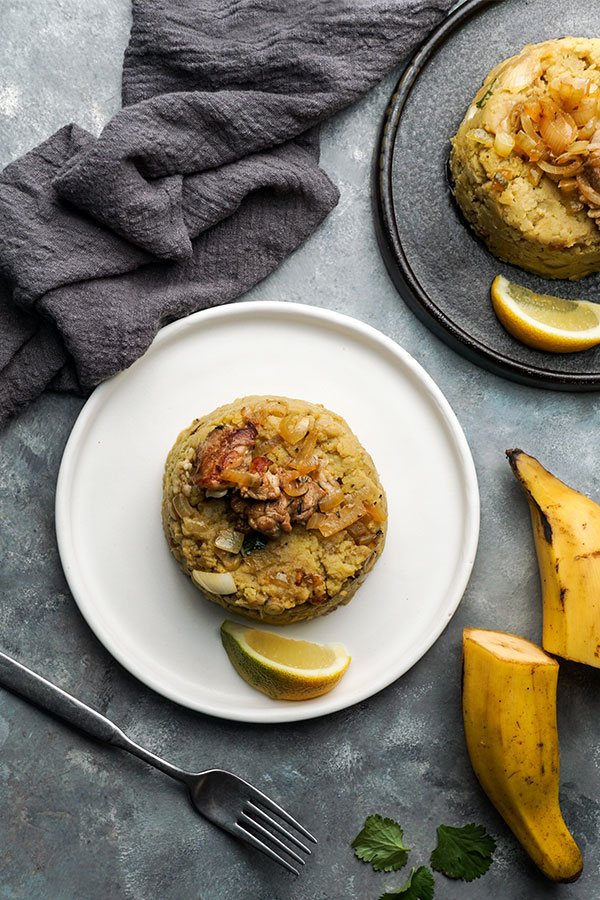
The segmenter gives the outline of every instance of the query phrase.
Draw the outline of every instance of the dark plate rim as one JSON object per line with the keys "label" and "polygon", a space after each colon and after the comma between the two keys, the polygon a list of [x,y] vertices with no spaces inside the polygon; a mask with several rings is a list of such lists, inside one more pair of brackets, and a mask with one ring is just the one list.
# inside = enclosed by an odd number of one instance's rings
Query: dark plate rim
{"label": "dark plate rim", "polygon": [[395,140],[404,107],[421,72],[443,43],[461,26],[477,12],[503,0],[467,0],[462,5],[449,14],[431,34],[404,69],[387,105],[377,143],[373,171],[373,191],[375,231],[381,253],[391,278],[401,297],[414,314],[438,337],[469,360],[500,376],[531,386],[548,389],[578,391],[591,391],[600,389],[600,375],[588,373],[566,373],[552,368],[525,364],[489,347],[458,326],[438,305],[421,285],[410,264],[404,249],[394,210],[392,176]]}

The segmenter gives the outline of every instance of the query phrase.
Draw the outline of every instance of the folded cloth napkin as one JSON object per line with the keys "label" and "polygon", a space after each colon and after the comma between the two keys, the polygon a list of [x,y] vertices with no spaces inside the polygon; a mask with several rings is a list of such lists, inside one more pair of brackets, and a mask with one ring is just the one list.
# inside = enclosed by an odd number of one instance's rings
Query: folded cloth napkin
{"label": "folded cloth napkin", "polygon": [[318,124],[362,95],[414,48],[452,3],[447,0],[133,0],[133,27],[123,66],[123,107],[97,138],[74,124],[64,127],[35,149],[8,166],[0,176],[0,425],[46,388],[86,392],[139,357],[164,323],[237,297],[269,273],[316,229],[338,200],[338,191],[319,166]]}

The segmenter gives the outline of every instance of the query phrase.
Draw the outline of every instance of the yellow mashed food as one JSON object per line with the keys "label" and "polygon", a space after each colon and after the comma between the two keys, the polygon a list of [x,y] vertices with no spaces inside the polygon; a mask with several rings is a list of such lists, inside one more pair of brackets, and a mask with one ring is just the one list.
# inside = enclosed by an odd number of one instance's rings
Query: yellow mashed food
{"label": "yellow mashed food", "polygon": [[321,615],[349,601],[384,549],[387,515],[386,497],[372,460],[342,417],[320,406],[306,401],[274,396],[252,396],[239,399],[198,419],[181,432],[167,458],[163,482],[162,523],[173,554],[197,587],[211,600],[250,619],[272,624],[285,624]]}
{"label": "yellow mashed food", "polygon": [[498,258],[548,278],[578,279],[600,269],[600,39],[569,37],[526,46],[519,54],[501,63],[490,72],[469,108],[452,143],[450,163],[456,199],[471,226]]}

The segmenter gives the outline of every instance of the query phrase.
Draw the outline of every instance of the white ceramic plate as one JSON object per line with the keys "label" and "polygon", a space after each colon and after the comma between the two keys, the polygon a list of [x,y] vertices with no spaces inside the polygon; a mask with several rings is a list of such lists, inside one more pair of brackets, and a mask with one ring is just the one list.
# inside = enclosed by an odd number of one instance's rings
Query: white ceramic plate
{"label": "white ceramic plate", "polygon": [[[398,678],[426,652],[449,622],[464,592],[474,561],[479,531],[479,499],[475,470],[466,439],[447,401],[423,369],[393,341],[359,321],[325,310],[290,303],[246,302],[199,313],[163,328],[143,358],[95,390],[79,416],[65,449],[57,489],[56,517],[59,548],[64,570],[77,604],[93,631],[120,663],[151,688],[185,706],[223,718],[255,722],[283,722],[310,718],[344,708],[370,696]],[[196,417],[241,395],[273,393],[321,403],[344,416],[374,460],[388,496],[390,515],[387,542],[381,559],[349,605],[319,619],[284,628],[285,636],[345,643],[353,660],[341,683],[324,697],[298,703],[274,701],[249,687],[234,671],[222,647],[219,632],[225,611],[205,600],[178,567],[167,546],[160,520],[162,470],[165,458],[179,432]]]}

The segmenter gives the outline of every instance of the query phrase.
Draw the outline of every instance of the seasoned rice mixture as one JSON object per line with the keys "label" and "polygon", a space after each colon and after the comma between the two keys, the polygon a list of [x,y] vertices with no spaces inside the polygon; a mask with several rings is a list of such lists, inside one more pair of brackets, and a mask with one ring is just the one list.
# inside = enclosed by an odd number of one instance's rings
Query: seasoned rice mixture
{"label": "seasoned rice mixture", "polygon": [[454,137],[450,163],[456,199],[469,223],[497,257],[544,277],[578,279],[600,269],[600,40],[569,37],[527,46],[519,54],[501,63],[489,73]]}
{"label": "seasoned rice mixture", "polygon": [[320,615],[348,602],[383,550],[387,517],[386,497],[371,459],[342,417],[314,403],[274,396],[250,396],[238,400],[196,420],[180,434],[167,459],[164,476],[163,525],[172,551],[183,569],[210,600],[249,618],[273,624],[286,624]]}

